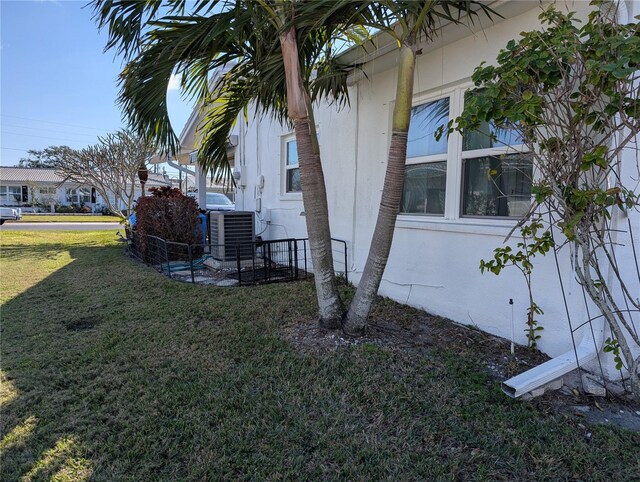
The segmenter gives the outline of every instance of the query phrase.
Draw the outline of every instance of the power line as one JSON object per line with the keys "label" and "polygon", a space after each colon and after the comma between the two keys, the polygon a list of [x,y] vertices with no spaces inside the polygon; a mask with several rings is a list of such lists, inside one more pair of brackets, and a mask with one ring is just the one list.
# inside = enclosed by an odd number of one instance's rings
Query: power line
{"label": "power line", "polygon": [[[55,130],[51,129],[36,127],[31,127],[12,124],[3,123],[2,126],[5,127],[12,127],[16,128],[33,130],[42,131],[54,132],[55,133],[70,134],[70,132],[68,131]],[[86,133],[74,132],[73,135],[78,135],[87,136],[95,138],[97,134],[90,134]]]}
{"label": "power line", "polygon": [[77,142],[81,143],[85,142],[89,142],[86,140],[71,139],[59,138],[55,138],[51,137],[34,135],[30,134],[24,134],[12,132],[2,131],[4,135],[15,135],[27,137],[39,138],[58,141]]}
{"label": "power line", "polygon": [[10,150],[17,151],[27,152],[31,149],[23,149],[7,147],[0,147],[0,149]]}
{"label": "power line", "polygon": [[31,118],[1,114],[2,117],[8,117],[18,119],[31,121],[58,125],[88,129],[103,131],[107,130],[111,130],[111,129],[92,127],[85,126],[72,124],[62,123]]}

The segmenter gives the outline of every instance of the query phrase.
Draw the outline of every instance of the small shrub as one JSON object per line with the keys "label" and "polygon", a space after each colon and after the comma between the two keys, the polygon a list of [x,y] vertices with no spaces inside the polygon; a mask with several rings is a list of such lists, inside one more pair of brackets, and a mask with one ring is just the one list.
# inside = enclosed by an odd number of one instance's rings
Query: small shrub
{"label": "small shrub", "polygon": [[61,213],[76,213],[81,212],[79,206],[74,204],[70,205],[64,205],[56,206],[56,212]]}
{"label": "small shrub", "polygon": [[[136,210],[136,228],[141,237],[141,248],[144,254],[147,248],[143,234],[156,236],[165,240],[179,243],[194,244],[201,243],[201,230],[198,218],[197,204],[194,199],[180,193],[178,189],[162,188],[151,190],[152,196],[143,197],[139,199]],[[183,253],[172,247],[171,254],[174,259],[187,258],[186,248]]]}

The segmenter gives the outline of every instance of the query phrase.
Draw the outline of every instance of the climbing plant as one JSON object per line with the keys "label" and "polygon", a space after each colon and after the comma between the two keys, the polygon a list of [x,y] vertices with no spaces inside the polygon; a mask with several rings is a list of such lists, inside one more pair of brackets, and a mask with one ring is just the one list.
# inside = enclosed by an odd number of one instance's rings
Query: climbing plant
{"label": "climbing plant", "polygon": [[[538,254],[544,255],[555,245],[550,232],[544,229],[544,224],[534,219],[519,229],[523,241],[517,243],[517,252],[510,246],[499,247],[495,249],[493,259],[487,261],[481,259],[480,266],[481,272],[488,271],[499,275],[504,267],[513,266],[519,269],[525,280],[527,287],[529,305],[527,309],[526,334],[529,348],[536,349],[538,341],[541,337],[540,332],[544,329],[538,322],[535,316],[544,314],[542,308],[535,302],[532,287],[533,258]],[[539,231],[544,231],[539,235]]]}
{"label": "climbing plant", "polygon": [[[565,239],[555,238],[556,250],[569,246],[577,279],[608,324],[611,336],[606,349],[616,355],[616,364],[625,368],[632,392],[640,401],[640,357],[634,355],[640,347],[640,339],[634,320],[640,312],[637,289],[629,287],[640,281],[624,279],[614,249],[619,229],[630,223],[629,216],[638,216],[638,179],[640,175],[636,143],[640,129],[640,33],[637,18],[625,25],[617,21],[617,4],[609,2],[592,2],[593,10],[584,22],[580,22],[574,13],[563,13],[551,6],[540,14],[543,30],[522,33],[518,40],[511,40],[498,55],[496,65],[482,65],[472,74],[476,89],[470,97],[461,116],[449,124],[449,131],[474,132],[489,122],[495,130],[510,129],[518,133],[531,153],[534,176],[532,191],[534,202],[516,229],[524,230],[553,244],[553,232],[561,232]],[[514,253],[502,248],[494,253],[494,259],[480,266],[498,273],[505,265],[516,264],[530,276],[533,251],[529,248]]]}

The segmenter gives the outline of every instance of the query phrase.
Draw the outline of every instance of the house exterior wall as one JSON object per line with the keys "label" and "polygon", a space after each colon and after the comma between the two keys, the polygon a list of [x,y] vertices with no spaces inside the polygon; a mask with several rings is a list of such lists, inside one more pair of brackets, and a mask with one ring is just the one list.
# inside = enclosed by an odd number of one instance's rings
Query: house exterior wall
{"label": "house exterior wall", "polygon": [[[3,206],[30,206],[35,203],[42,204],[52,202],[57,205],[64,205],[79,204],[78,199],[78,190],[86,190],[90,198],[91,192],[91,187],[87,186],[80,186],[75,183],[67,183],[61,184],[53,182],[29,181],[8,181],[0,180],[0,204]],[[20,190],[22,194],[22,187],[26,187],[27,193],[27,200],[21,196],[18,198],[10,193]],[[102,199],[97,192],[97,203],[85,202],[88,206],[96,206],[102,203]],[[73,200],[69,200],[67,194],[68,190],[77,190]]]}
{"label": "house exterior wall", "polygon": [[[516,223],[515,219],[473,218],[460,216],[462,176],[461,138],[453,134],[448,142],[445,216],[399,215],[390,256],[379,294],[506,338],[513,336],[517,343],[526,344],[525,324],[528,299],[525,280],[516,268],[507,269],[498,277],[480,273],[479,260],[490,258]],[[315,111],[328,196],[332,237],[346,240],[349,248],[349,279],[357,284],[365,264],[381,198],[388,149],[396,79],[395,67],[378,72],[377,66],[395,65],[394,51],[365,65],[370,75],[350,88],[351,106],[340,111],[334,106],[322,104]],[[288,128],[266,119],[253,119],[241,137],[238,157],[245,176],[244,186],[236,191],[236,202],[238,210],[256,210],[259,224],[255,230],[265,238],[306,237],[304,210],[300,194],[285,194],[285,168],[286,142],[293,133]],[[522,31],[540,28],[537,7],[446,45],[430,50],[418,57],[414,89],[414,105],[451,94],[452,116],[461,108],[464,89],[469,86],[473,69],[483,61],[493,64],[499,50]],[[553,254],[537,259],[532,281],[536,300],[545,313],[536,318],[544,329],[538,345],[541,350],[553,356],[566,352],[572,345],[567,309],[574,327],[586,321],[588,317],[581,287],[575,282],[568,247],[559,258],[561,285]],[[588,2],[568,2],[567,9],[586,15]],[[635,269],[632,250],[624,250],[626,269]],[[634,176],[635,153],[628,153],[627,176]],[[574,333],[576,342],[591,334],[585,328]],[[638,215],[631,220],[638,242],[640,231]],[[595,336],[602,337],[602,330],[596,323]],[[514,246],[519,240],[514,236],[507,243]],[[563,302],[562,287],[566,292],[567,306]],[[622,244],[631,245],[626,233]],[[262,178],[265,186],[259,187]]]}
{"label": "house exterior wall", "polygon": [[[446,206],[444,217],[399,215],[392,249],[380,293],[462,323],[476,325],[485,331],[506,337],[511,337],[512,306],[508,302],[513,299],[514,336],[517,343],[526,344],[525,324],[528,301],[525,281],[517,269],[507,269],[498,277],[480,273],[479,260],[491,258],[494,249],[500,245],[515,223],[512,219],[466,218],[460,215],[462,169],[460,157],[460,136],[454,133],[448,141]],[[366,260],[368,243],[373,232],[384,174],[384,165],[389,138],[388,134],[395,89],[395,68],[361,82],[359,158],[363,179],[358,184],[356,217],[360,228],[355,232],[355,272],[352,278],[357,280]],[[469,86],[473,69],[483,61],[493,63],[499,51],[510,39],[517,38],[521,31],[539,28],[539,7],[487,28],[480,32],[418,57],[414,87],[416,101],[435,99],[452,92],[452,115],[460,108],[463,89]],[[538,318],[544,328],[539,345],[542,350],[554,356],[569,349],[568,328],[554,261],[550,256],[537,261],[534,276],[534,288],[537,302],[546,313]],[[582,319],[584,307],[581,292],[572,284],[568,260],[564,259],[563,264],[570,289],[568,295],[574,319]],[[375,142],[366,142],[372,132],[379,133]],[[508,244],[515,245],[518,240],[514,237]]]}
{"label": "house exterior wall", "polygon": [[[263,232],[262,236],[270,239],[279,238],[306,237],[305,216],[301,193],[286,193],[284,165],[281,160],[285,147],[285,143],[293,138],[293,132],[286,126],[282,126],[267,119],[252,118],[241,141],[240,148],[240,169],[247,187],[236,190],[236,205],[238,210],[255,210],[261,203],[261,208],[257,214],[260,224],[255,232]],[[316,123],[319,133],[324,172],[327,180],[332,233],[335,238],[348,239],[352,236],[353,221],[351,201],[345,201],[353,198],[353,187],[356,181],[354,166],[355,158],[356,118],[354,109],[345,109],[338,111],[334,108],[321,107],[317,110]],[[262,175],[264,186],[261,190],[258,184]],[[266,216],[270,216],[271,221],[268,226],[264,221]],[[345,202],[351,202],[347,210],[344,206]],[[337,206],[341,206],[339,212]]]}

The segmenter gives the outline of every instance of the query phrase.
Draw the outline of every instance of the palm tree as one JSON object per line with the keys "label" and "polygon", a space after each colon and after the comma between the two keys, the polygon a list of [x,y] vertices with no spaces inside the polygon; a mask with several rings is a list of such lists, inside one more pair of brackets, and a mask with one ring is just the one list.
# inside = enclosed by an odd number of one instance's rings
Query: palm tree
{"label": "palm tree", "polygon": [[[367,35],[365,28],[384,30],[396,38],[400,49],[397,92],[393,118],[393,130],[384,187],[385,192],[363,276],[342,329],[349,334],[362,334],[387,262],[402,192],[417,45],[421,35],[428,40],[435,36],[439,21],[462,22],[464,15],[471,20],[481,11],[488,14],[492,11],[478,0],[313,0],[199,0],[192,4],[191,14],[186,13],[187,0],[154,1],[94,0],[93,4],[99,25],[109,27],[108,49],[113,48],[130,61],[122,72],[120,101],[133,127],[146,136],[154,137],[164,149],[175,153],[178,143],[167,114],[166,91],[171,74],[181,71],[183,91],[197,99],[207,116],[200,129],[204,137],[198,151],[199,163],[219,179],[231,175],[226,156],[227,139],[236,120],[253,102],[259,115],[268,114],[294,125],[298,146],[302,189],[322,327],[333,328],[340,326],[343,310],[334,275],[325,185],[311,105],[315,99],[329,97],[343,103],[348,99],[346,80],[347,69],[336,64],[331,51],[332,41],[356,27],[361,39]],[[209,83],[210,71],[224,68],[228,70],[214,86]]]}
{"label": "palm tree", "polygon": [[[182,73],[182,90],[196,100],[206,114],[200,129],[203,139],[198,151],[198,163],[220,180],[231,176],[226,154],[227,140],[236,119],[254,104],[258,115],[271,115],[280,121],[293,123],[297,140],[303,199],[314,271],[321,326],[332,329],[340,326],[344,310],[338,293],[333,264],[326,192],[311,105],[318,97],[329,97],[341,103],[347,101],[346,70],[336,65],[331,56],[331,46],[336,37],[348,31],[367,11],[367,2],[359,2],[322,0],[304,5],[293,0],[196,1],[187,12],[187,1],[150,2],[119,0],[94,0],[93,5],[98,25],[109,29],[108,49],[114,49],[128,61],[121,75],[120,102],[133,127],[142,134],[153,137],[164,150],[176,153],[179,141],[173,131],[167,112],[166,93],[170,77],[175,72]],[[210,74],[217,69],[225,71],[217,83],[210,85]]]}
{"label": "palm tree", "polygon": [[380,204],[378,216],[364,271],[344,322],[343,329],[348,335],[360,335],[364,333],[368,317],[376,297],[389,256],[397,215],[400,209],[404,178],[408,134],[411,118],[414,75],[418,44],[422,41],[429,41],[436,36],[440,22],[461,23],[465,21],[473,21],[481,12],[489,16],[494,12],[481,2],[473,0],[382,0],[375,7],[376,27],[388,33],[395,38],[399,47],[398,74],[395,101],[392,122],[392,132],[383,190],[384,194]]}

